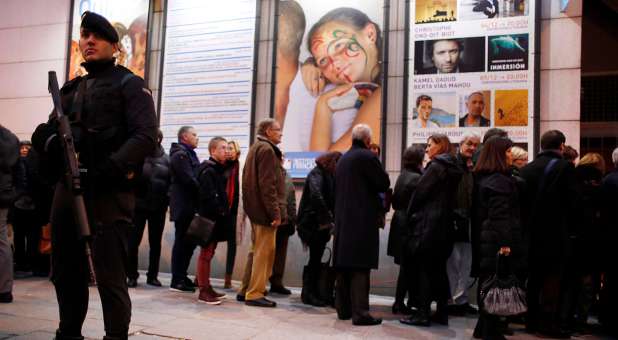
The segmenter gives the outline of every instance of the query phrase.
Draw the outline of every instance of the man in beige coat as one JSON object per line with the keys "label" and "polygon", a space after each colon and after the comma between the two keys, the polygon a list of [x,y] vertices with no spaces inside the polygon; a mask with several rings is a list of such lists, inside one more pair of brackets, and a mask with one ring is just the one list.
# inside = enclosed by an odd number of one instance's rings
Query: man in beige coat
{"label": "man in beige coat", "polygon": [[252,240],[253,263],[251,269],[250,279],[245,294],[245,304],[260,307],[275,307],[276,303],[265,298],[266,283],[271,274],[275,257],[276,237],[276,231],[286,217],[286,201],[285,178],[281,166],[282,153],[276,145],[280,143],[282,135],[279,123],[273,119],[268,118],[261,121],[258,126],[257,139],[248,152],[243,172],[242,189],[243,206],[251,222],[253,235]]}

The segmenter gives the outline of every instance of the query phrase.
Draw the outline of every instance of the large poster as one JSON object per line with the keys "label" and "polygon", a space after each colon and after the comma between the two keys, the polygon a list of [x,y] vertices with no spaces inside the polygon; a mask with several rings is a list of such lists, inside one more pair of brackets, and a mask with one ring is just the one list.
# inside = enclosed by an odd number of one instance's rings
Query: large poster
{"label": "large poster", "polygon": [[281,146],[287,160],[285,165],[293,177],[303,177],[315,166],[314,159],[319,154],[330,150],[347,151],[351,145],[351,130],[354,125],[364,123],[372,127],[374,143],[381,144],[381,108],[383,73],[381,68],[384,44],[383,25],[384,12],[383,1],[369,0],[283,0],[278,3],[278,22],[276,60],[276,80],[274,102],[274,116],[284,128]]}
{"label": "large poster", "polygon": [[431,133],[444,133],[454,142],[459,142],[465,131],[475,131],[482,135],[492,126],[505,129],[516,143],[527,143],[531,149],[533,137],[534,66],[532,62],[534,52],[535,0],[418,0],[410,2],[409,68],[411,72],[408,82],[407,128],[407,143],[425,143]]}
{"label": "large poster", "polygon": [[176,142],[178,129],[183,126],[192,126],[197,130],[200,140],[197,153],[200,160],[208,159],[209,155],[207,146],[210,139],[215,136],[221,136],[229,140],[235,140],[241,145],[242,157],[245,157],[250,141],[251,105],[252,101],[256,12],[256,0],[228,0],[221,2],[178,0],[168,0],[167,4],[164,65],[162,76],[161,112],[160,125],[164,135],[163,145],[168,149],[171,142]]}
{"label": "large poster", "polygon": [[68,80],[88,73],[81,65],[84,60],[79,50],[81,15],[86,11],[94,12],[103,16],[112,24],[118,33],[121,50],[116,56],[116,63],[129,69],[135,74],[143,78],[145,74],[147,53],[149,0],[136,0],[132,1],[120,0],[74,0],[71,31],[69,73]]}

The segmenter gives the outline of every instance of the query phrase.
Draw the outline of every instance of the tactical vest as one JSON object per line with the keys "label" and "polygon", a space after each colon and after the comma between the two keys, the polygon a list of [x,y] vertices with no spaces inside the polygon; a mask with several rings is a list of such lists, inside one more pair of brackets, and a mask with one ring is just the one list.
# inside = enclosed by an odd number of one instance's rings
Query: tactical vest
{"label": "tactical vest", "polygon": [[[71,104],[70,117],[76,129],[74,128],[76,148],[80,155],[79,159],[82,166],[89,169],[95,167],[123,145],[128,138],[128,128],[126,120],[125,101],[122,91],[127,81],[135,76],[124,68],[114,67],[93,78],[83,77],[73,85],[66,95],[70,98]],[[83,90],[81,112],[79,112],[80,100],[78,92]]]}

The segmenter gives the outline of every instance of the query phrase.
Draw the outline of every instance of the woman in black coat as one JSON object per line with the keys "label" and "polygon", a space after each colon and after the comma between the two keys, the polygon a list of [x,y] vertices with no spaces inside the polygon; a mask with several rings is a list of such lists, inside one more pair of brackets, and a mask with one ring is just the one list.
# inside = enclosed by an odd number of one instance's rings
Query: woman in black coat
{"label": "woman in black coat", "polygon": [[406,239],[406,257],[405,261],[409,259],[417,272],[415,280],[419,298],[418,312],[408,318],[400,319],[402,323],[421,326],[430,326],[430,306],[432,301],[436,301],[438,305],[435,321],[447,325],[448,321],[447,303],[449,296],[449,284],[446,269],[446,262],[452,250],[453,219],[452,214],[456,197],[455,193],[463,172],[456,159],[451,153],[450,141],[446,135],[440,134],[434,134],[428,138],[426,153],[430,160],[425,171],[420,179],[409,205],[407,213],[408,235]]}
{"label": "woman in black coat", "polygon": [[601,186],[605,169],[605,161],[599,153],[588,153],[580,159],[575,169],[579,195],[580,220],[574,234],[573,261],[574,266],[571,267],[571,277],[574,290],[572,297],[574,301],[570,317],[574,315],[576,317],[574,327],[579,330],[586,327],[590,309],[601,287],[600,283],[602,268],[604,247],[600,246],[605,240],[603,233],[602,209],[604,201]]}
{"label": "woman in black coat", "polygon": [[[511,174],[512,157],[510,151],[513,144],[510,139],[502,137],[495,137],[489,139],[484,145],[474,170],[476,177],[475,188],[473,196],[472,243],[473,250],[472,274],[479,277],[479,287],[496,272],[498,254],[508,257],[511,268],[515,273],[520,272],[524,263],[522,260],[524,252],[520,219],[519,197],[516,180]],[[505,339],[502,333],[499,318],[484,311],[480,293],[478,298],[480,310],[479,319],[474,331],[474,338],[491,339]]]}
{"label": "woman in black coat", "polygon": [[412,311],[403,303],[407,292],[408,294],[408,299],[412,299],[412,291],[408,291],[409,272],[402,261],[403,240],[405,236],[405,231],[407,227],[406,211],[413,193],[421,176],[422,170],[422,164],[425,152],[423,146],[416,145],[407,148],[404,152],[402,158],[402,170],[396,182],[392,199],[392,206],[395,211],[391,220],[387,250],[387,255],[392,256],[395,263],[400,265],[400,270],[397,281],[397,285],[395,299],[392,309],[394,314],[401,313],[408,314]]}
{"label": "woman in black coat", "polygon": [[321,261],[326,245],[330,239],[332,230],[334,226],[334,173],[336,165],[342,154],[338,152],[330,152],[320,156],[316,160],[316,165],[307,176],[300,203],[298,215],[298,234],[305,246],[309,248],[309,261],[303,273],[303,285],[301,293],[302,303],[317,306],[324,306],[332,301],[324,301],[324,299],[332,300],[332,297],[321,297],[317,288]]}
{"label": "woman in black coat", "polygon": [[230,208],[228,228],[226,230],[227,249],[226,260],[226,268],[224,282],[224,288],[228,289],[232,287],[231,282],[235,262],[237,246],[237,217],[239,206],[239,193],[240,189],[239,182],[239,178],[240,166],[239,159],[241,152],[240,145],[235,141],[228,141],[226,157],[227,157],[225,176],[227,180],[226,185],[226,191]]}

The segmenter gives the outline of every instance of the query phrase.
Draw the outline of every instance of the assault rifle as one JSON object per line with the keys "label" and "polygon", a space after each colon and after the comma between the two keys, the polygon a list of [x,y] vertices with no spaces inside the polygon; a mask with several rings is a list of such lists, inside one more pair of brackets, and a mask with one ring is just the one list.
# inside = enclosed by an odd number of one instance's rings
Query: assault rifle
{"label": "assault rifle", "polygon": [[90,243],[92,238],[91,231],[85,206],[81,184],[77,156],[75,149],[73,136],[69,120],[63,111],[57,78],[55,71],[49,71],[48,76],[48,89],[52,97],[58,125],[58,133],[64,154],[65,168],[66,184],[73,197],[73,210],[81,239],[84,241],[85,253],[87,260],[91,284],[96,285],[97,283]]}

